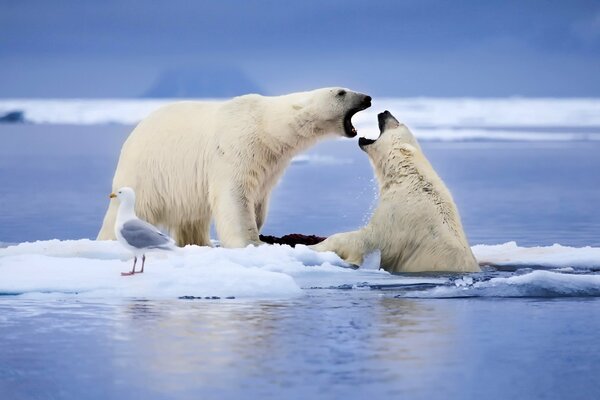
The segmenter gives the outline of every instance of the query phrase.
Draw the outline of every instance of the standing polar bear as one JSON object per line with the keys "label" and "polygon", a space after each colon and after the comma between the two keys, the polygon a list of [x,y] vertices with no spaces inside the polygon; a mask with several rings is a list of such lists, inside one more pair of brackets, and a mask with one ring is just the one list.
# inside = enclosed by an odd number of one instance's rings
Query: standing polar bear
{"label": "standing polar bear", "polygon": [[351,264],[361,265],[366,255],[378,250],[381,252],[381,267],[390,272],[414,272],[433,271],[476,272],[480,269],[470,248],[463,230],[458,211],[450,193],[422,152],[420,146],[407,127],[396,120],[389,111],[378,115],[380,137],[375,140],[360,138],[359,145],[368,155],[375,171],[380,191],[379,204],[368,224],[358,231],[336,234],[311,248],[320,251],[333,251]]}
{"label": "standing polar bear", "polygon": [[[214,219],[217,232],[222,245],[226,247],[244,247],[250,244],[260,244],[259,232],[267,214],[269,195],[292,157],[320,139],[330,135],[354,137],[357,133],[351,122],[352,115],[371,106],[371,97],[342,88],[324,88],[311,91],[272,97],[251,94],[220,102],[188,101],[171,104],[156,111],[139,123],[124,143],[113,181],[113,190],[127,185],[137,192],[136,210],[140,218],[168,229],[180,246],[188,244],[210,245],[209,234],[211,219]],[[97,238],[101,240],[113,239],[117,207],[111,202]]]}

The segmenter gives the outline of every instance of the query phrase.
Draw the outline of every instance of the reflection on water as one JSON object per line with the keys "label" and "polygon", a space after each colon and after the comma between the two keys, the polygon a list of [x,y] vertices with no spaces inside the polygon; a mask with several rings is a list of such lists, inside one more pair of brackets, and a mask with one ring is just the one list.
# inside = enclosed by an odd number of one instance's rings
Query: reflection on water
{"label": "reflection on water", "polygon": [[[11,398],[58,396],[62,399],[127,398],[132,392],[141,398],[194,398],[213,399],[258,398],[357,398],[391,396],[419,398],[486,398],[490,399],[533,398],[543,393],[549,398],[571,398],[583,388],[587,394],[600,394],[599,382],[585,378],[587,370],[600,362],[600,343],[594,334],[600,327],[596,314],[600,301],[460,300],[455,301],[399,299],[373,291],[346,291],[312,290],[304,298],[284,301],[151,301],[133,300],[110,303],[82,303],[60,300],[26,300],[5,297],[0,303],[0,315],[6,316],[0,326],[0,390]],[[561,374],[561,386],[547,383],[548,374]]]}
{"label": "reflection on water", "polygon": [[[75,304],[53,301],[46,305],[34,300],[5,299],[0,304],[2,314],[11,316],[1,328],[2,385],[9,393],[22,394],[24,389],[18,385],[19,377],[30,372],[32,366],[40,370],[29,383],[27,390],[37,390],[41,393],[62,392],[65,398],[119,396],[132,389],[154,399],[168,394],[172,398],[200,395],[204,398],[276,398],[286,392],[289,399],[345,393],[355,398],[361,393],[391,393],[402,389],[407,375],[402,364],[412,365],[409,376],[442,358],[447,347],[440,333],[452,335],[451,315],[436,313],[435,308],[420,302],[381,297],[367,292],[348,296],[348,292],[312,291],[307,298],[276,302],[174,301],[152,302],[135,300],[112,304]],[[22,333],[17,336],[10,330],[17,325]],[[16,341],[22,344],[18,349],[8,344]]]}

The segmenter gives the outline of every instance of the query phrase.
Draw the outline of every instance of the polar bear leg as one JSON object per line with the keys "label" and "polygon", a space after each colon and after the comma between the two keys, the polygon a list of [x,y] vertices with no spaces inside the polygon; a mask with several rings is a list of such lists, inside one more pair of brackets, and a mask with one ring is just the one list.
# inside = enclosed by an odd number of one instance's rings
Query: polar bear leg
{"label": "polar bear leg", "polygon": [[205,220],[188,222],[179,226],[174,233],[178,246],[182,247],[186,245],[191,244],[202,246],[211,246],[210,237],[210,215]]}
{"label": "polar bear leg", "polygon": [[359,266],[362,265],[365,256],[368,251],[367,245],[360,231],[348,232],[335,234],[329,237],[325,241],[309,247],[314,250],[319,251],[332,251],[345,261],[351,264]]}
{"label": "polar bear leg", "polygon": [[259,235],[256,220],[254,204],[242,195],[240,190],[222,189],[215,197],[213,206],[215,225],[220,242],[223,247],[235,248],[244,247],[250,244],[259,245],[262,243],[259,239]]}
{"label": "polar bear leg", "polygon": [[114,229],[118,208],[117,202],[113,201],[109,202],[109,207],[105,215],[102,226],[97,236],[96,240],[116,240]]}
{"label": "polar bear leg", "polygon": [[261,229],[266,219],[266,217],[268,209],[268,198],[266,197],[261,200],[256,202],[255,207],[255,214],[257,230],[260,232]]}

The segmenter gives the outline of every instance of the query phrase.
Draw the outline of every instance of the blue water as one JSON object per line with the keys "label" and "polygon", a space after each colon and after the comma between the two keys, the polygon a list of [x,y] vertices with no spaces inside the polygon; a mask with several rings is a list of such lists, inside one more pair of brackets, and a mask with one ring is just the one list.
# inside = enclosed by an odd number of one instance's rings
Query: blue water
{"label": "blue water", "polygon": [[239,302],[177,301],[151,302],[136,300],[122,302],[82,303],[75,301],[49,301],[7,300],[0,303],[2,336],[0,378],[3,398],[112,399],[116,398],[223,399],[253,398],[294,399],[318,398],[505,399],[594,399],[600,392],[600,383],[596,378],[600,356],[600,343],[597,339],[599,302],[594,300],[404,300],[365,291],[307,291],[307,296],[296,300]]}
{"label": "blue water", "polygon": [[[424,151],[451,191],[460,210],[464,227],[471,244],[496,244],[515,240],[521,245],[550,245],[554,243],[575,246],[600,246],[600,214],[596,211],[600,200],[600,142],[559,142],[555,143],[505,142],[421,143]],[[119,125],[106,126],[0,125],[0,210],[0,242],[17,242],[57,238],[64,239],[95,238],[108,203],[112,177],[121,145],[131,128]],[[368,211],[375,204],[376,188],[371,168],[365,154],[359,151],[355,141],[327,141],[311,150],[310,154],[320,156],[316,161],[294,163],[288,170],[283,180],[273,192],[269,215],[262,233],[280,235],[294,232],[324,235],[354,229],[368,219]]]}
{"label": "blue water", "polygon": [[[292,300],[178,300],[112,299],[94,300],[47,296],[38,299],[8,296],[0,298],[0,398],[12,399],[200,398],[205,399],[403,398],[420,399],[586,399],[599,397],[600,298],[428,299],[400,299],[395,290],[320,290],[306,290],[306,296]],[[455,196],[470,243],[500,243],[515,239],[520,245],[548,245],[556,242],[574,246],[600,246],[600,217],[596,209],[600,201],[600,142],[548,143],[501,143],[424,143],[422,147]],[[106,197],[118,150],[130,128],[122,126],[23,126],[0,126],[0,242],[11,243],[37,239],[94,237],[108,201]],[[316,147],[310,154],[331,157],[293,164],[274,193],[265,234],[301,233],[328,234],[358,227],[374,204],[374,184],[368,161],[352,141],[331,141]]]}

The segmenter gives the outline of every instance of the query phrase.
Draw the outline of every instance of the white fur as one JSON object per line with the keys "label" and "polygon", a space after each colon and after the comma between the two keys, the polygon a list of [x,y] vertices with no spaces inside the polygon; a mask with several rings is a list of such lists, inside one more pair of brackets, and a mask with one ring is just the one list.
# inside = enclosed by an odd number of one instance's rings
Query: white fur
{"label": "white fur", "polygon": [[[210,221],[214,219],[221,244],[226,247],[244,247],[249,244],[259,244],[259,231],[266,217],[270,192],[293,156],[327,135],[331,134],[344,135],[343,118],[350,109],[357,108],[365,99],[365,95],[340,88],[325,88],[312,91],[273,97],[247,95],[221,102],[186,101],[165,106],[144,119],[133,131],[123,146],[113,181],[113,189],[125,186],[133,187],[137,195],[136,209],[140,218],[167,229],[181,247],[186,244],[210,245],[209,236]],[[97,239],[114,239],[116,205],[110,204]],[[347,91],[343,97],[339,95],[341,90]]]}
{"label": "white fur", "polygon": [[365,256],[377,250],[381,250],[381,267],[390,272],[417,272],[432,271],[475,272],[480,270],[466,239],[457,209],[450,193],[422,152],[416,140],[406,126],[399,123],[392,117],[385,125],[382,133],[375,143],[364,146],[372,164],[379,183],[380,194],[378,206],[368,224],[358,231],[335,234],[312,248],[319,251],[333,251],[349,263],[362,266]]}

